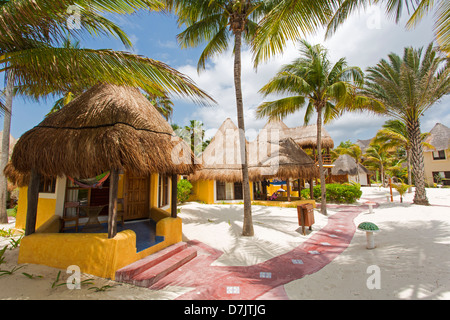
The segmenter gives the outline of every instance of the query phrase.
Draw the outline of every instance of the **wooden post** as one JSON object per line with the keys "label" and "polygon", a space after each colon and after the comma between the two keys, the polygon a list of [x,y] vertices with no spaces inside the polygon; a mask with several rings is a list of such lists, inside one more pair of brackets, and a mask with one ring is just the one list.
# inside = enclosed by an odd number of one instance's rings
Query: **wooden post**
{"label": "wooden post", "polygon": [[391,202],[393,202],[393,196],[392,185],[392,181],[390,176],[389,178],[389,182],[390,192]]}
{"label": "wooden post", "polygon": [[312,177],[309,181],[310,187],[310,197],[313,201],[314,199],[313,185],[313,181]]}
{"label": "wooden post", "polygon": [[110,239],[115,237],[117,233],[117,204],[118,190],[119,170],[115,169],[111,169],[110,182],[109,197],[108,220],[108,238]]}
{"label": "wooden post", "polygon": [[288,177],[287,182],[287,198],[288,202],[291,202],[290,189],[291,191],[290,184],[290,180]]}
{"label": "wooden post", "polygon": [[171,217],[173,218],[177,218],[177,188],[178,178],[177,174],[173,174],[172,176],[172,180],[171,184],[172,188],[171,193]]}
{"label": "wooden post", "polygon": [[30,181],[28,186],[27,197],[27,210],[26,221],[25,236],[31,235],[31,234],[35,233],[36,227],[37,211],[39,195],[40,176],[37,171],[33,168],[30,174]]}

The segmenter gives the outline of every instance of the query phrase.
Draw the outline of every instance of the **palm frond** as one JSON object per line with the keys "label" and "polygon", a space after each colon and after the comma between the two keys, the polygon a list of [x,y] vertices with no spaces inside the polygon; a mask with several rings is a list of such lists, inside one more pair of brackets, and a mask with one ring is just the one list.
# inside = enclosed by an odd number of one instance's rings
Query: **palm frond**
{"label": "palm frond", "polygon": [[148,92],[159,94],[167,92],[183,97],[192,98],[196,103],[206,104],[214,101],[211,97],[195,85],[192,80],[164,63],[144,57],[128,53],[109,50],[101,50],[66,48],[42,47],[28,50],[24,50],[6,54],[0,57],[0,64],[8,62],[9,66],[0,70],[5,71],[10,68],[15,69],[16,84],[20,86],[26,84],[32,87],[35,96],[44,96],[50,94],[63,94],[67,92],[80,92],[100,82],[108,82],[114,84],[138,87]]}

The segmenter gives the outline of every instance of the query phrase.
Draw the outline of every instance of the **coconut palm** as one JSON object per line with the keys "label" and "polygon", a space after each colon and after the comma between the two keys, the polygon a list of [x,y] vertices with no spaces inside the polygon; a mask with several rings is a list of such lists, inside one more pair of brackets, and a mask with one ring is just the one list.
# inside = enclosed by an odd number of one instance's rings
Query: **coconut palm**
{"label": "coconut palm", "polygon": [[274,6],[273,1],[218,0],[214,1],[182,0],[166,1],[178,16],[179,26],[185,25],[186,29],[178,35],[179,44],[184,48],[197,46],[205,41],[207,44],[198,61],[198,70],[204,69],[207,60],[213,56],[225,52],[228,48],[232,37],[234,41],[234,77],[239,134],[241,150],[243,185],[244,213],[243,236],[252,236],[254,233],[252,220],[248,165],[245,138],[245,129],[243,105],[243,97],[241,85],[241,57],[242,39],[249,44],[256,31],[258,20]]}
{"label": "coconut palm", "polygon": [[331,1],[338,2],[338,7],[328,25],[327,35],[331,35],[348,17],[352,13],[373,4],[385,5],[387,16],[392,18],[398,23],[405,8],[410,15],[410,17],[406,24],[407,28],[413,28],[420,23],[421,19],[430,12],[433,12],[435,20],[434,29],[437,41],[441,48],[450,55],[450,2],[447,0],[347,0],[343,1]]}
{"label": "coconut palm", "polygon": [[374,171],[379,170],[381,176],[382,186],[385,187],[386,179],[386,173],[387,169],[393,165],[395,158],[392,153],[389,152],[389,146],[384,144],[375,143],[371,143],[367,149],[364,155],[364,159],[363,164],[368,168]]}
{"label": "coconut palm", "polygon": [[168,122],[170,120],[173,113],[173,105],[174,105],[172,101],[167,94],[165,94],[161,96],[157,95],[145,94],[146,97],[158,111]]}
{"label": "coconut palm", "polygon": [[290,95],[289,96],[275,101],[265,102],[257,108],[257,117],[269,117],[269,120],[277,120],[306,107],[304,122],[306,125],[315,111],[317,115],[317,138],[318,162],[320,170],[321,192],[321,212],[326,215],[325,176],[323,165],[321,135],[323,123],[327,123],[341,114],[344,109],[344,104],[351,100],[346,98],[354,92],[354,85],[359,86],[363,83],[363,72],[358,67],[349,67],[344,57],[333,65],[329,60],[327,50],[321,45],[312,45],[305,41],[300,41],[300,50],[301,56],[290,64],[283,66],[273,79],[259,91],[266,96],[273,93]]}
{"label": "coconut palm", "polygon": [[[162,62],[124,52],[118,52],[110,50],[97,50],[66,47],[56,47],[66,40],[68,34],[76,38],[86,33],[93,35],[112,35],[120,39],[127,48],[131,48],[131,42],[121,29],[102,15],[108,13],[129,14],[141,9],[159,10],[163,8],[162,4],[155,0],[122,0],[114,1],[92,0],[88,1],[58,0],[25,0],[21,1],[0,1],[0,72],[5,72],[6,76],[4,131],[3,132],[0,183],[0,222],[6,221],[6,180],[3,174],[3,169],[8,161],[9,135],[13,93],[24,94],[36,99],[50,94],[61,95],[70,92],[81,92],[99,82],[109,82],[114,84],[138,87],[152,94],[161,94],[167,91],[178,95],[191,97],[199,102],[209,97],[202,91],[187,77]],[[72,28],[67,23],[69,17],[68,8],[74,5],[80,16],[80,28]]]}
{"label": "coconut palm", "polygon": [[275,54],[282,52],[287,40],[295,40],[301,37],[306,33],[312,32],[329,20],[331,16],[335,5],[334,1],[265,0],[164,0],[170,9],[173,9],[178,16],[179,25],[186,25],[186,30],[179,35],[179,41],[183,47],[194,47],[203,43],[207,44],[199,59],[198,69],[203,69],[208,58],[226,51],[232,37],[234,41],[234,76],[238,123],[240,133],[243,180],[244,206],[244,218],[243,235],[253,235],[253,228],[251,220],[251,213],[250,194],[248,178],[248,165],[246,156],[244,115],[243,110],[243,101],[241,85],[241,56],[242,40],[246,41],[251,47],[254,54],[254,63],[256,67],[261,61],[266,61]]}
{"label": "coconut palm", "polygon": [[412,172],[415,182],[414,204],[428,204],[425,187],[423,150],[422,149],[422,139],[420,127],[420,117],[445,95],[449,93],[450,87],[450,68],[445,58],[441,56],[432,43],[425,49],[405,48],[403,58],[393,53],[389,54],[388,60],[383,59],[374,67],[368,68],[364,93],[369,98],[380,101],[385,106],[387,115],[399,120],[405,124],[410,145]]}

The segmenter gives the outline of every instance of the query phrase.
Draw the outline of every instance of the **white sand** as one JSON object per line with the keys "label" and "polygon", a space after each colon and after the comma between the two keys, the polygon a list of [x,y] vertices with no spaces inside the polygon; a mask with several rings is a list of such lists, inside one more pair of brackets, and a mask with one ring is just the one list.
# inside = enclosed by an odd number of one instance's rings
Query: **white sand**
{"label": "white sand", "polygon": [[[430,203],[449,207],[411,205],[412,194],[406,194],[403,205],[399,203],[399,196],[394,192],[394,203],[383,204],[371,214],[364,212],[355,219],[355,224],[365,221],[375,222],[382,229],[375,237],[377,249],[367,251],[365,233],[357,231],[349,247],[338,257],[318,272],[287,284],[283,287],[290,299],[450,299],[450,189],[426,189]],[[190,203],[182,206],[180,216],[183,220],[183,240],[198,240],[225,252],[214,265],[252,265],[292,250],[309,237],[299,234],[296,209],[253,206],[254,237],[242,237],[242,205],[208,205]],[[65,286],[50,288],[60,270],[44,266],[26,264],[12,275],[0,276],[0,299],[173,299],[191,289],[167,286],[164,290],[154,291],[86,275],[81,278],[94,278],[95,285],[83,285],[81,290],[70,290]],[[379,267],[381,289],[367,289],[366,281],[370,275],[366,271],[371,264]],[[5,252],[6,264],[0,265],[0,270],[10,270],[17,265],[18,248]],[[374,188],[363,188],[363,199],[383,197],[387,189]],[[316,211],[312,234],[327,224],[327,219]],[[88,288],[117,285],[102,293]],[[43,276],[29,280],[22,272]],[[0,237],[0,247],[9,242]],[[329,209],[329,215],[335,213],[338,209]],[[14,226],[10,225],[0,225],[0,229]],[[63,279],[69,276],[62,270]]]}

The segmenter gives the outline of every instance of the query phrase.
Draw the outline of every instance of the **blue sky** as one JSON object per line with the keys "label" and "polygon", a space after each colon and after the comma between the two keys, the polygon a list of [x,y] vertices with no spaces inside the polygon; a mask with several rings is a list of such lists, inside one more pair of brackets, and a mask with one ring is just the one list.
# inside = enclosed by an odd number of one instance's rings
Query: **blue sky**
{"label": "blue sky", "polygon": [[[177,28],[176,19],[172,16],[155,13],[141,13],[130,16],[112,17],[127,33],[134,44],[134,53],[162,61],[191,77],[198,86],[210,94],[219,103],[215,107],[202,107],[180,99],[174,99],[175,106],[172,122],[184,126],[191,120],[199,120],[204,123],[207,137],[211,137],[228,116],[237,124],[233,79],[233,60],[231,51],[210,60],[205,71],[200,74],[195,70],[202,48],[182,49],[177,45],[176,36],[181,30]],[[306,38],[312,43],[323,43],[329,50],[331,58],[335,61],[341,57],[346,57],[349,65],[359,66],[364,70],[368,67],[374,65],[392,51],[401,55],[405,46],[419,47],[428,45],[433,39],[431,16],[427,18],[415,29],[411,31],[404,30],[405,18],[398,25],[384,18],[384,13],[375,7],[368,10],[353,16],[328,40],[324,42],[323,31]],[[293,42],[285,50],[285,54],[276,56],[267,63],[260,66],[256,72],[252,66],[251,54],[247,47],[243,49],[242,56],[243,61],[242,76],[244,99],[244,109],[247,133],[250,140],[265,125],[266,119],[255,119],[255,108],[265,100],[257,91],[271,79],[280,67],[298,57],[298,50]],[[368,114],[347,114],[325,127],[337,144],[345,140],[367,139],[373,137],[387,118],[372,116]],[[38,103],[16,98],[13,104],[13,114],[11,134],[16,138],[39,123],[50,109],[56,98],[49,98]],[[422,118],[422,131],[429,131],[437,121],[450,126],[450,97],[446,97]],[[82,40],[81,45],[87,48],[125,50],[119,40],[109,38],[86,38]],[[301,111],[283,120],[289,127],[303,125],[303,112]],[[4,127],[1,120],[0,128]]]}

